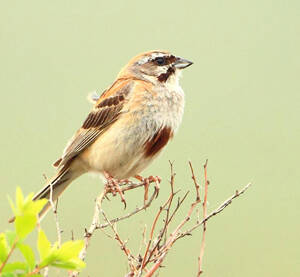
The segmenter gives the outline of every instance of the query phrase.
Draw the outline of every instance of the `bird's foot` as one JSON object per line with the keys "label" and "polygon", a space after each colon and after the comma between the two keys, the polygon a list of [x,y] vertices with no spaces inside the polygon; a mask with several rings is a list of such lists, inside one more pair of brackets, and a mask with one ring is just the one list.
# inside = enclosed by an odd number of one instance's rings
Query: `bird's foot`
{"label": "bird's foot", "polygon": [[154,182],[155,184],[155,189],[157,193],[156,196],[157,198],[159,193],[160,188],[159,183],[160,185],[161,179],[159,176],[150,176],[146,178],[143,177],[139,175],[137,175],[133,177],[137,178],[136,179],[142,182],[144,182],[145,191],[144,194],[144,204],[146,204],[146,202],[148,199],[148,192],[150,183]]}
{"label": "bird's foot", "polygon": [[120,185],[118,184],[125,182],[129,180],[119,180],[114,178],[109,174],[106,172],[104,172],[104,175],[107,181],[106,186],[107,191],[111,192],[115,197],[116,193],[120,193],[119,194],[124,205],[124,209],[126,209],[126,205],[127,206],[125,198],[124,193],[120,187]]}

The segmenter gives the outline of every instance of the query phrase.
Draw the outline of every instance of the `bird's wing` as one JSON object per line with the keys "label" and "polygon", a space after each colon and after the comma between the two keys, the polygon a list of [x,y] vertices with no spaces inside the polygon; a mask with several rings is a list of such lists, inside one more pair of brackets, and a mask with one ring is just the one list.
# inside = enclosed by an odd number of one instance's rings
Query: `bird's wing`
{"label": "bird's wing", "polygon": [[133,88],[134,82],[131,80],[125,80],[119,79],[107,90],[103,93],[95,105],[93,109],[89,114],[81,127],[69,142],[66,147],[61,158],[56,161],[53,165],[59,169],[64,169],[69,166],[70,162],[96,140],[111,124],[117,120],[120,114],[124,112],[124,104],[127,102],[128,96]]}

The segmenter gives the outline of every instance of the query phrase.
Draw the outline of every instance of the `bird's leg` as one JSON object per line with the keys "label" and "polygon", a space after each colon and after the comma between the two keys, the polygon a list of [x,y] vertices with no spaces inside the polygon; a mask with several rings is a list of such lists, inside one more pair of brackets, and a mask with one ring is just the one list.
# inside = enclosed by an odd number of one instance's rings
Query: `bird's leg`
{"label": "bird's leg", "polygon": [[116,194],[116,190],[114,186],[113,179],[113,177],[109,174],[106,172],[104,172],[104,176],[105,176],[107,183],[106,181],[105,187],[106,185],[106,190],[107,192],[111,192],[114,197]]}
{"label": "bird's leg", "polygon": [[161,181],[161,178],[158,176],[150,176],[146,178],[143,177],[139,175],[135,175],[134,177],[138,180],[142,182],[144,182],[145,189],[144,198],[144,202],[145,204],[148,199],[148,193],[149,185],[151,182],[155,182],[155,188],[157,192],[156,198],[158,195],[160,187],[159,185]]}
{"label": "bird's leg", "polygon": [[125,199],[124,194],[121,189],[119,185],[120,181],[112,177],[109,173],[105,172],[104,171],[104,175],[107,180],[107,184],[109,191],[110,189],[114,197],[116,195],[116,191],[120,194],[121,200],[124,204],[124,209],[126,209],[127,204]]}

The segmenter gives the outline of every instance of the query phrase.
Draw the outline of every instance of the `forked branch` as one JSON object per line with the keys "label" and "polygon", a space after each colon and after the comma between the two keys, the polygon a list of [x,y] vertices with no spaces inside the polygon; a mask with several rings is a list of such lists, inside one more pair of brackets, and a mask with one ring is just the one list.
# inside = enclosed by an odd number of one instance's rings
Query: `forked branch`
{"label": "forked branch", "polygon": [[[108,194],[116,195],[117,193],[121,193],[141,187],[148,189],[149,181],[135,184],[130,182],[122,182],[118,184],[118,192],[111,186],[106,186],[103,191],[96,200],[94,214],[91,225],[85,232],[85,244],[84,248],[80,254],[80,258],[84,260],[86,256],[88,247],[92,236],[97,229],[103,229],[109,226],[112,234],[108,236],[117,241],[126,257],[130,271],[126,276],[129,277],[142,277],[140,276],[150,277],[159,270],[167,255],[176,241],[192,234],[195,230],[201,226],[203,227],[202,236],[200,240],[200,251],[198,259],[198,263],[197,276],[199,277],[203,271],[202,265],[205,248],[205,237],[207,226],[207,221],[224,210],[235,199],[245,192],[249,188],[251,184],[246,185],[243,189],[237,191],[229,198],[209,214],[207,212],[207,205],[209,181],[207,175],[207,160],[204,166],[204,195],[200,196],[200,186],[191,162],[189,162],[193,184],[195,191],[195,201],[192,201],[186,214],[170,232],[170,225],[178,215],[178,211],[183,207],[183,203],[188,200],[189,190],[181,197],[174,197],[180,192],[175,190],[175,175],[173,165],[170,161],[170,193],[168,197],[156,212],[147,237],[145,228],[142,234],[144,245],[140,248],[139,253],[134,255],[126,241],[122,239],[118,232],[117,223],[125,220],[133,216],[149,207],[158,194],[158,189],[156,186],[149,200],[145,196],[144,204],[125,215],[112,219],[106,214],[102,207],[102,203]],[[202,220],[195,213],[196,209],[202,203]],[[197,219],[192,226],[183,230],[193,216]],[[100,216],[102,215],[104,222],[100,224]],[[79,272],[73,272],[73,276],[77,276]]]}

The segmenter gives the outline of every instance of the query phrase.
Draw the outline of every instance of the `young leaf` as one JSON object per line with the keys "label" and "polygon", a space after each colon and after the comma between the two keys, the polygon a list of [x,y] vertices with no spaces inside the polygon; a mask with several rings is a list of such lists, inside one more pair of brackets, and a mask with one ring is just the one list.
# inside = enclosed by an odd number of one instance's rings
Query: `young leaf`
{"label": "young leaf", "polygon": [[33,201],[31,200],[27,203],[24,206],[24,213],[29,214],[36,215],[36,217],[48,201],[47,199],[41,199],[39,200]]}
{"label": "young leaf", "polygon": [[30,246],[22,243],[18,243],[17,246],[27,262],[28,266],[28,268],[31,272],[35,267],[35,258],[34,253]]}
{"label": "young leaf", "polygon": [[39,267],[43,268],[49,265],[51,265],[55,262],[57,261],[57,250],[53,249],[53,247],[52,247],[50,252],[48,256],[47,256],[43,259],[41,261],[39,265]]}
{"label": "young leaf", "polygon": [[35,193],[29,193],[31,194],[27,195],[24,201],[24,205],[26,205],[26,203],[29,203],[27,202],[32,201],[34,194]]}
{"label": "young leaf", "polygon": [[12,263],[8,263],[4,266],[3,271],[4,272],[12,272],[18,270],[26,270],[27,268],[27,264],[23,262],[14,262]]}
{"label": "young leaf", "polygon": [[82,240],[79,240],[75,241],[68,241],[64,243],[58,251],[58,258],[62,261],[67,261],[74,258],[77,258],[80,252],[83,248],[84,247],[84,243]]}
{"label": "young leaf", "polygon": [[7,257],[9,250],[9,248],[7,244],[6,238],[4,233],[1,233],[0,236],[0,263],[4,261]]}
{"label": "young leaf", "polygon": [[4,273],[0,276],[3,277],[15,277],[15,275],[14,274],[9,272],[10,273]]}
{"label": "young leaf", "polygon": [[16,240],[16,232],[12,231],[8,230],[10,231],[7,231],[5,232],[7,241],[9,245],[9,247],[13,247],[12,246]]}
{"label": "young leaf", "polygon": [[23,208],[24,201],[24,197],[20,187],[17,187],[16,192],[16,203],[18,211],[20,211],[21,212]]}
{"label": "young leaf", "polygon": [[50,265],[58,268],[62,268],[70,270],[79,270],[85,267],[85,263],[81,260],[78,258],[73,260],[61,262],[55,262]]}
{"label": "young leaf", "polygon": [[25,238],[27,235],[33,231],[35,227],[37,222],[37,218],[36,215],[35,215],[27,214],[29,215],[16,216],[15,223],[15,225],[17,236],[21,239]]}
{"label": "young leaf", "polygon": [[9,196],[7,196],[9,203],[14,214],[15,215],[19,214],[18,213],[17,209],[14,204],[12,200]]}
{"label": "young leaf", "polygon": [[51,250],[51,244],[50,242],[43,231],[44,230],[40,230],[38,234],[38,239],[37,243],[38,249],[40,255],[40,259],[43,260],[50,254]]}

